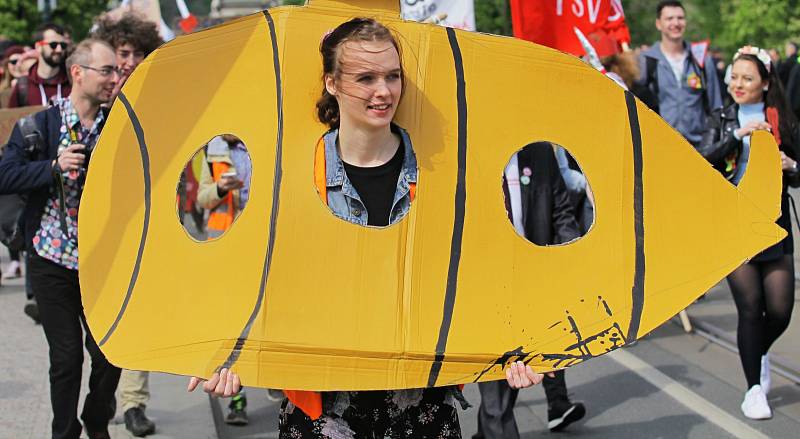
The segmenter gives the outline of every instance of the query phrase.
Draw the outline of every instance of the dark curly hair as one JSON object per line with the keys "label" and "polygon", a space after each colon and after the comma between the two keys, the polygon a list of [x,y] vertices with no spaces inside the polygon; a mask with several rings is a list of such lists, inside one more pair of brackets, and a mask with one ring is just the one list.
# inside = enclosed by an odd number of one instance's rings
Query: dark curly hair
{"label": "dark curly hair", "polygon": [[[320,51],[323,63],[323,83],[326,75],[331,75],[336,78],[340,73],[340,48],[346,41],[386,41],[391,42],[397,51],[399,56],[402,57],[400,46],[391,31],[381,23],[371,18],[358,17],[340,25],[324,37],[320,45]],[[318,118],[323,123],[332,128],[339,128],[339,106],[335,96],[331,95],[323,85],[322,94],[316,105]]]}
{"label": "dark curly hair", "polygon": [[136,50],[140,50],[147,56],[161,45],[163,41],[160,36],[156,24],[147,20],[136,14],[128,12],[124,14],[119,20],[115,20],[107,15],[101,16],[96,22],[96,27],[92,33],[92,37],[104,40],[111,44],[115,49],[125,44],[131,44]]}

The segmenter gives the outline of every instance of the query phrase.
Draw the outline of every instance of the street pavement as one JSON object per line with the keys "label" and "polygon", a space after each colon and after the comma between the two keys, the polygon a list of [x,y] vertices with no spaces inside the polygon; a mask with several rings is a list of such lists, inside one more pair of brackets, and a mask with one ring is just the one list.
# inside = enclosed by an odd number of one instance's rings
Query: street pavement
{"label": "street pavement", "polygon": [[[47,343],[40,325],[36,325],[22,311],[26,299],[21,278],[3,282],[0,291],[0,361],[4,371],[0,378],[0,439],[41,439],[50,437],[51,412],[49,394],[48,369],[49,365]],[[190,394],[186,390],[187,378],[165,374],[152,373],[150,381],[152,399],[145,412],[157,423],[157,434],[148,437],[155,439],[213,439],[217,437],[208,396],[201,391]],[[119,409],[110,429],[113,439],[133,438],[123,426],[121,409]],[[89,355],[85,353],[82,400],[87,390],[89,367]],[[4,247],[1,258],[3,267],[9,261]]]}
{"label": "street pavement", "polygon": [[[730,348],[735,346],[736,313],[726,285],[723,281],[687,310],[692,321],[704,336],[685,333],[676,319],[667,323],[632,346],[568,369],[567,376],[571,398],[586,403],[587,417],[556,436],[604,438],[792,438],[800,437],[800,383],[773,372],[773,389],[768,398],[776,416],[770,421],[752,421],[744,419],[739,409],[745,385],[738,357]],[[0,362],[6,371],[0,379],[0,439],[47,438],[51,418],[49,400],[47,346],[41,329],[22,313],[25,296],[21,280],[4,281],[0,291]],[[154,373],[151,377],[152,398],[146,412],[158,425],[154,439],[169,438],[277,438],[277,402],[267,401],[265,390],[248,388],[247,392],[251,424],[245,427],[230,427],[221,422],[227,412],[227,400],[212,400],[202,393],[186,393],[186,377]],[[546,402],[541,387],[521,391],[515,412],[523,439],[551,435],[547,430]],[[796,318],[773,350],[773,363],[790,377],[800,376],[800,322]],[[463,436],[467,439],[475,433],[479,397],[476,385],[467,385],[465,395],[474,407],[459,413]],[[119,410],[111,430],[113,439],[131,438],[123,426]],[[3,249],[0,261],[5,265],[7,256]],[[88,354],[84,370],[88,378]]]}

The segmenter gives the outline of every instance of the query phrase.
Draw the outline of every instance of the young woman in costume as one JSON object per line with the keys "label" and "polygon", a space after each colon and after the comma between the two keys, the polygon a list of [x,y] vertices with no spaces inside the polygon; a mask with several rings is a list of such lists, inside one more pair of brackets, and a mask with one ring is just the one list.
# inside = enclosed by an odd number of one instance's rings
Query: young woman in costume
{"label": "young woman in costume", "polygon": [[738,184],[746,172],[752,132],[756,130],[770,130],[777,142],[781,151],[783,180],[781,215],[777,222],[789,235],[780,242],[767,249],[738,268],[727,277],[738,311],[737,343],[748,387],[741,408],[745,416],[752,419],[768,419],[773,415],[766,398],[770,388],[769,349],[789,324],[794,302],[794,281],[793,243],[790,223],[788,186],[797,187],[800,183],[798,168],[800,133],[797,120],[788,107],[782,86],[770,57],[765,50],[745,45],[735,54],[729,90],[734,103],[723,109],[714,111],[709,119],[707,129],[698,151],[733,183]]}
{"label": "young woman in costume", "polygon": [[[417,162],[407,131],[392,123],[402,95],[403,79],[399,45],[390,31],[380,23],[370,18],[355,18],[337,27],[323,38],[320,48],[323,61],[323,93],[317,104],[318,119],[330,127],[320,143],[315,165],[315,182],[322,198],[336,217],[361,225],[380,227],[389,226],[401,220],[410,208],[417,179]],[[374,437],[461,438],[455,401],[464,401],[457,386],[436,388],[349,392],[313,392],[285,391],[287,398],[282,402],[279,423],[280,438],[370,438]],[[236,374],[224,369],[202,385],[207,392],[226,397],[235,394],[241,384]],[[507,379],[512,387],[520,388],[538,384],[543,377],[520,362],[507,368]],[[194,377],[189,384],[190,391],[201,382]]]}

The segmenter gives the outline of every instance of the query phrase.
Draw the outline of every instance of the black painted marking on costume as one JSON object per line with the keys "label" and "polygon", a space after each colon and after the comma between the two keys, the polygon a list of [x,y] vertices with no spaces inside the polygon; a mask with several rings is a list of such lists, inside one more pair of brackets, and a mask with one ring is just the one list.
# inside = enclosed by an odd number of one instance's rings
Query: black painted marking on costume
{"label": "black painted marking on costume", "polygon": [[612,313],[606,301],[604,299],[602,302],[605,308],[605,310],[608,316],[612,316]]}
{"label": "black painted marking on costume", "polygon": [[466,195],[467,126],[467,113],[466,90],[462,55],[455,32],[452,28],[446,28],[448,38],[453,55],[455,68],[458,115],[458,170],[455,200],[455,215],[453,232],[451,242],[451,250],[446,289],[443,316],[438,337],[434,362],[430,371],[427,386],[431,387],[435,386],[441,368],[453,315],[457,285],[464,226]]}
{"label": "black painted marking on costume", "polygon": [[142,230],[137,256],[131,276],[125,298],[117,315],[114,321],[107,332],[98,342],[98,346],[103,346],[115,331],[125,312],[130,300],[134,288],[138,279],[144,248],[148,234],[151,208],[151,182],[149,153],[147,147],[144,132],[140,122],[124,93],[120,92],[118,97],[123,104],[133,127],[139,146],[141,156],[144,184],[144,218]]}
{"label": "black painted marking on costume", "polygon": [[523,350],[523,346],[519,346],[518,348],[505,353],[500,357],[493,361],[485,368],[480,372],[477,375],[473,382],[476,383],[487,373],[497,366],[504,368],[507,364],[519,361],[523,361],[523,363],[527,365],[530,361],[536,357],[532,352],[527,352]]}
{"label": "black painted marking on costume", "polygon": [[613,316],[613,314],[607,302],[600,296],[598,296],[599,301],[601,302],[604,307],[605,311],[606,312],[608,316]]}
{"label": "black painted marking on costume", "polygon": [[[615,322],[614,324],[606,329],[581,340],[578,342],[565,348],[564,351],[569,351],[577,349],[583,353],[588,357],[593,357],[595,356],[588,351],[588,344],[607,336],[613,331],[618,331],[624,342],[624,338],[621,334],[619,325]],[[614,337],[610,337],[609,340],[613,343],[613,347],[618,347],[617,342],[621,339]],[[581,350],[586,346],[586,351]]]}
{"label": "black painted marking on costume", "polygon": [[[625,344],[626,340],[618,323],[614,322],[611,326],[594,334],[587,337],[583,336],[577,323],[567,310],[567,319],[572,329],[570,331],[575,337],[576,342],[564,348],[563,351],[573,351],[577,350],[579,354],[559,353],[542,353],[540,355],[544,361],[554,361],[554,367],[560,367],[564,362],[564,367],[568,367],[572,365],[596,357],[589,349],[589,344],[598,340],[600,345],[604,345],[607,340],[613,343],[611,347],[605,348],[605,352],[609,352],[618,348]],[[609,317],[613,314],[609,306],[602,298],[602,296],[598,296],[598,300],[602,302]]]}
{"label": "black painted marking on costume", "polygon": [[282,178],[282,163],[283,123],[283,103],[281,69],[274,21],[267,9],[263,13],[268,23],[273,54],[273,64],[276,83],[277,111],[277,127],[276,154],[273,187],[268,246],[261,278],[259,292],[255,306],[247,322],[222,368],[230,368],[238,360],[243,346],[248,337],[256,318],[259,313],[265,298],[266,287],[269,276],[274,249],[280,202],[280,193]]}
{"label": "black painted marking on costume", "polygon": [[633,341],[637,339],[644,303],[645,260],[644,245],[643,200],[643,163],[642,142],[636,102],[633,94],[626,90],[625,95],[633,147],[634,185],[633,189],[634,201],[635,264],[635,269],[632,290],[632,308],[631,319],[626,340]]}
{"label": "black painted marking on costume", "polygon": [[592,356],[586,341],[584,341],[580,331],[574,319],[571,315],[568,315],[567,318],[570,324],[572,331],[575,335],[577,341],[576,346],[579,351],[584,355],[588,357]]}

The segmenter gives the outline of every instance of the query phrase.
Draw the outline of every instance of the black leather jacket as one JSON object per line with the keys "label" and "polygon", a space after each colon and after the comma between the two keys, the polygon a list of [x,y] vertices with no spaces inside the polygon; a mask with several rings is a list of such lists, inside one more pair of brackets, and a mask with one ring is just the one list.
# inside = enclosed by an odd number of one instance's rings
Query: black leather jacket
{"label": "black leather jacket", "polygon": [[[697,147],[697,151],[713,165],[716,169],[721,170],[724,166],[724,161],[732,152],[737,151],[741,152],[743,145],[742,140],[738,140],[734,135],[734,131],[740,128],[738,117],[739,104],[733,104],[721,109],[715,109],[708,117],[705,132],[700,143]],[[798,144],[797,142],[800,137],[800,124],[798,124],[789,139],[782,139],[782,143],[778,148],[793,160],[798,161],[800,156],[797,151]],[[792,172],[784,171],[783,176],[784,190],[787,185],[794,187],[800,186],[800,172],[796,171]]]}

